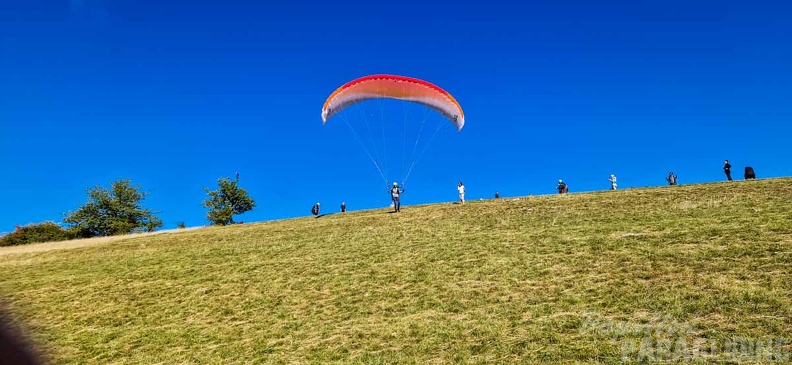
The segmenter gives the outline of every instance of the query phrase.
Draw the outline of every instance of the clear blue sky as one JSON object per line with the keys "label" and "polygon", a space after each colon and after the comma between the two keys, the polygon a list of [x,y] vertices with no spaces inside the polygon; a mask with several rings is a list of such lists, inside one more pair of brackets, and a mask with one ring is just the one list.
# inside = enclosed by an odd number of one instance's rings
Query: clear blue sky
{"label": "clear blue sky", "polygon": [[[0,157],[2,163],[0,231],[10,232],[16,224],[58,220],[87,201],[85,189],[127,177],[151,194],[143,205],[158,212],[168,229],[183,221],[189,226],[206,225],[203,187],[215,188],[217,178],[241,173],[241,182],[259,206],[236,219],[258,221],[308,215],[311,205],[319,200],[326,211],[336,211],[342,199],[351,210],[388,206],[389,200],[383,179],[341,118],[322,126],[320,114],[324,99],[342,83],[367,74],[388,73],[418,77],[441,86],[454,95],[466,111],[466,126],[459,134],[451,128],[441,129],[409,179],[403,204],[455,201],[457,181],[466,183],[469,199],[490,198],[498,189],[503,197],[554,193],[557,179],[565,179],[573,192],[607,189],[609,173],[617,174],[620,188],[661,185],[671,169],[686,183],[723,180],[722,160],[729,159],[739,180],[744,166],[754,166],[759,177],[790,176],[789,122],[792,115],[792,6],[787,2],[703,1],[541,2],[496,1],[437,4],[430,2],[330,2],[89,0],[27,1],[4,1],[0,9]],[[368,104],[374,136],[384,143],[391,179],[401,179],[401,145],[416,140],[421,118],[411,119],[405,130],[402,115],[412,106]]]}

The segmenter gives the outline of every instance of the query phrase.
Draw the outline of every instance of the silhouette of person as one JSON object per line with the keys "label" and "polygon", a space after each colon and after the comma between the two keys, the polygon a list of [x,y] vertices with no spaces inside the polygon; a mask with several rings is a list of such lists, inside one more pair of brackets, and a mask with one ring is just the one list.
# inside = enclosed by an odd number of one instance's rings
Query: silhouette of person
{"label": "silhouette of person", "polygon": [[731,166],[728,160],[724,160],[724,164],[723,168],[724,172],[725,173],[728,180],[728,181],[732,181],[731,172]]}
{"label": "silhouette of person", "polygon": [[564,182],[561,180],[559,180],[557,187],[559,194],[564,194],[568,193],[568,185]]}

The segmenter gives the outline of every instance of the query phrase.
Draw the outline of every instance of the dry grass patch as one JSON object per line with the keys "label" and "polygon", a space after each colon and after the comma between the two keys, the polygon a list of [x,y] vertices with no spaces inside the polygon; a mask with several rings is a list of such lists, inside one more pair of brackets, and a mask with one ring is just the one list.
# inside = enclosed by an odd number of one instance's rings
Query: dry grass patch
{"label": "dry grass patch", "polygon": [[[59,363],[241,363],[621,363],[628,342],[644,338],[625,330],[633,326],[649,326],[659,318],[692,330],[686,339],[706,338],[721,344],[731,337],[788,338],[792,330],[792,278],[788,267],[792,259],[792,192],[787,179],[535,197],[413,207],[406,205],[398,215],[379,210],[122,239],[75,248],[0,254],[1,290],[14,318],[32,328],[36,340]],[[651,332],[647,337],[658,345],[666,334]],[[595,327],[610,324],[611,332]]]}

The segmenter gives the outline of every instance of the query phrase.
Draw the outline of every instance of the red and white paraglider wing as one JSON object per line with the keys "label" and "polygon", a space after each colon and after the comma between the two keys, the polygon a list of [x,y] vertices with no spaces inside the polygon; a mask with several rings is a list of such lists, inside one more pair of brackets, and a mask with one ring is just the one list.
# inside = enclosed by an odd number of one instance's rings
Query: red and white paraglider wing
{"label": "red and white paraglider wing", "polygon": [[322,110],[322,119],[324,124],[339,112],[356,103],[377,98],[388,98],[409,101],[425,105],[441,114],[455,125],[457,131],[461,131],[465,121],[462,108],[452,95],[441,88],[426,81],[410,77],[391,75],[371,75],[352,80],[335,90],[327,99]]}

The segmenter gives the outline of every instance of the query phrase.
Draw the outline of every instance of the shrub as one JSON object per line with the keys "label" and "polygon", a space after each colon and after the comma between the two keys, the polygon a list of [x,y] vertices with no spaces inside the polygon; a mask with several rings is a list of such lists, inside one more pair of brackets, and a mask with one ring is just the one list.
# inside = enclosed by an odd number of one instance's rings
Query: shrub
{"label": "shrub", "polygon": [[61,241],[75,238],[71,231],[63,229],[61,226],[54,222],[43,222],[45,223],[30,224],[26,226],[17,226],[13,232],[0,238],[0,246],[11,246],[42,242]]}

